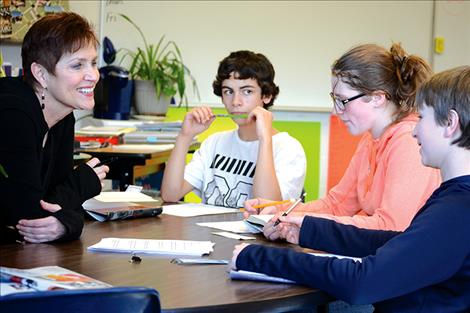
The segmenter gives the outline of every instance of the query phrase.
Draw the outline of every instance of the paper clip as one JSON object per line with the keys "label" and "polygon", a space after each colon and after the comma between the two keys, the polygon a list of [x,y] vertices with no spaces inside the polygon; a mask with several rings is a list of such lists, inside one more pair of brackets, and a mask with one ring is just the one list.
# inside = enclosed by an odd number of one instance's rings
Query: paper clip
{"label": "paper clip", "polygon": [[131,263],[140,263],[142,260],[142,258],[137,255],[133,253],[129,261]]}

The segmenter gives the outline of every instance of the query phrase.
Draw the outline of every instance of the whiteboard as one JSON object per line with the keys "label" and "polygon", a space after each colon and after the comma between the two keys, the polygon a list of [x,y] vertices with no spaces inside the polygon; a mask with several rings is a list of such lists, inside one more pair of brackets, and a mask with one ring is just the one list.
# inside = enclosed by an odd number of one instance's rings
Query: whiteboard
{"label": "whiteboard", "polygon": [[176,42],[182,51],[184,61],[197,80],[201,97],[201,102],[189,91],[189,104],[221,105],[220,99],[212,93],[212,85],[219,62],[231,52],[238,50],[250,50],[265,54],[273,64],[276,71],[275,83],[280,86],[280,94],[274,105],[283,106],[320,108],[331,107],[329,96],[330,88],[330,67],[332,62],[353,46],[362,43],[375,43],[388,47],[394,42],[401,42],[409,53],[418,54],[429,61],[431,55],[432,1],[156,1],[103,1],[101,9],[101,37],[108,36],[117,48],[133,49],[143,45],[138,33],[124,20],[115,13],[124,13],[141,27],[148,41],[156,43],[162,35]]}

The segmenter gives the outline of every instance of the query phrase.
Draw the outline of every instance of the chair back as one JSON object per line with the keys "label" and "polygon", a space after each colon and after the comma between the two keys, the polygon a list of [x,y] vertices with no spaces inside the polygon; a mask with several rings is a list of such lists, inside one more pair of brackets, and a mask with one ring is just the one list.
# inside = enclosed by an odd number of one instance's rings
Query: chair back
{"label": "chair back", "polygon": [[92,289],[40,291],[36,292],[15,293],[0,297],[0,307],[2,312],[19,312],[50,313],[68,312],[73,313],[77,312],[124,313],[150,313],[161,312],[160,301],[158,292],[154,289],[142,287],[112,287],[114,288]]}

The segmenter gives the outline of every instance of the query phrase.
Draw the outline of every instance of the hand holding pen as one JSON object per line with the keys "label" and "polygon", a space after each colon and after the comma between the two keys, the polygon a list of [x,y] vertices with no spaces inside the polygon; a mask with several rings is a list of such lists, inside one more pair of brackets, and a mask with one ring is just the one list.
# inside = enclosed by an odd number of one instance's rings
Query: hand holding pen
{"label": "hand holding pen", "polygon": [[[298,206],[298,205],[306,195],[306,193],[305,193],[291,205],[286,212],[285,212],[280,216],[287,216],[292,210]],[[277,226],[281,221],[278,219],[273,225],[273,227]]]}

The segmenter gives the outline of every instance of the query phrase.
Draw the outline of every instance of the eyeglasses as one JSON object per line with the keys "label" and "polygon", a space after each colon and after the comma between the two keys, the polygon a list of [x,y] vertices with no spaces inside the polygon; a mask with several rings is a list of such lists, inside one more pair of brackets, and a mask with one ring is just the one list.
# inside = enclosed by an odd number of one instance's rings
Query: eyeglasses
{"label": "eyeglasses", "polygon": [[342,100],[336,97],[333,93],[334,92],[330,92],[330,96],[332,99],[335,106],[338,111],[344,111],[346,108],[346,104],[350,102],[366,95],[366,93],[361,93],[347,99]]}

